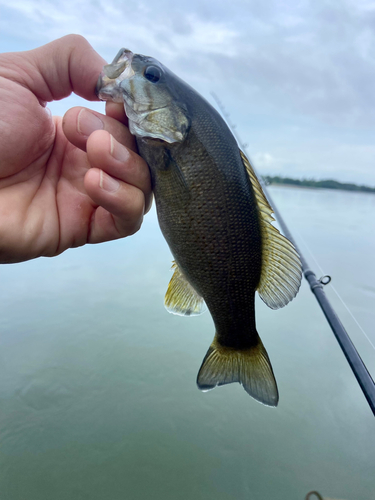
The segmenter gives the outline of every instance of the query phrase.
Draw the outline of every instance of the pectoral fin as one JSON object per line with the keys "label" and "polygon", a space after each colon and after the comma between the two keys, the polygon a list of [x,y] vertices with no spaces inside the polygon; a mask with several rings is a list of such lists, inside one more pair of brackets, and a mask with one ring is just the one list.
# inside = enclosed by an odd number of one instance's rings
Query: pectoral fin
{"label": "pectoral fin", "polygon": [[169,283],[164,302],[166,309],[171,313],[186,316],[198,315],[205,311],[205,304],[202,298],[194,289],[187,280],[185,276],[175,262],[173,262],[172,269],[174,269],[174,273]]}
{"label": "pectoral fin", "polygon": [[158,167],[160,177],[166,185],[167,183],[175,194],[174,206],[176,207],[190,203],[192,195],[184,175],[180,167],[173,157],[170,151],[167,148],[164,152],[163,161],[159,163]]}
{"label": "pectoral fin", "polygon": [[295,297],[299,289],[302,276],[302,267],[299,256],[292,243],[275,228],[271,222],[275,220],[272,216],[273,210],[269,204],[260,184],[249,161],[241,150],[241,156],[246,169],[254,191],[259,212],[262,238],[262,265],[260,281],[257,289],[260,296],[265,303],[272,309],[277,309],[284,306]]}

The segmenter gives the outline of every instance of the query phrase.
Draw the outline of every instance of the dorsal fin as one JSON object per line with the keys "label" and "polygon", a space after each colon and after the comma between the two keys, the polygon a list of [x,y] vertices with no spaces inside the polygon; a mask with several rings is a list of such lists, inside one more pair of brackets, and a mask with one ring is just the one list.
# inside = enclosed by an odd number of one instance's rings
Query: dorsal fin
{"label": "dorsal fin", "polygon": [[244,153],[240,151],[243,162],[249,176],[254,192],[260,217],[260,222],[262,238],[262,265],[261,276],[258,288],[258,292],[263,301],[272,309],[277,309],[284,306],[295,297],[299,289],[302,276],[302,268],[299,256],[292,243],[275,228],[271,222],[275,220],[272,215],[273,211],[266,197],[251,165]]}
{"label": "dorsal fin", "polygon": [[169,283],[164,302],[166,309],[170,312],[174,314],[187,316],[198,315],[205,311],[205,304],[203,299],[190,284],[183,273],[174,260],[171,268],[174,269],[174,273]]}

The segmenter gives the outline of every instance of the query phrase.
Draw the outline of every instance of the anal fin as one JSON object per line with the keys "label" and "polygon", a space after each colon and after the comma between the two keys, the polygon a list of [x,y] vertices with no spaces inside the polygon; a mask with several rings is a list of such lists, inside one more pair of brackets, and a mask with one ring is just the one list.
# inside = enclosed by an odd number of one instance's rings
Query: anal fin
{"label": "anal fin", "polygon": [[190,284],[183,273],[178,266],[176,262],[173,262],[172,269],[174,269],[174,273],[169,283],[164,302],[166,308],[170,313],[187,316],[198,315],[205,311],[205,304],[203,299]]}

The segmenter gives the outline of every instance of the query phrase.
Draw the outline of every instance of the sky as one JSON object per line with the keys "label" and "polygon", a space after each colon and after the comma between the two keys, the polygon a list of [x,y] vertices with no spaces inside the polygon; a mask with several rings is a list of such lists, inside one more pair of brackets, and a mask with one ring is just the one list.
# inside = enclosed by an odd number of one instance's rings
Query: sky
{"label": "sky", "polygon": [[[242,141],[248,145],[247,152],[260,175],[279,175],[299,178],[332,179],[375,186],[375,0],[293,0],[286,1],[262,0],[193,0],[181,2],[174,0],[0,0],[0,52],[30,50],[69,33],[82,34],[107,61],[111,61],[122,46],[135,52],[155,57],[186,81],[214,105],[212,91],[220,98]],[[103,103],[87,103],[74,96],[49,106],[54,114],[61,115],[73,105],[85,105],[103,112]]]}

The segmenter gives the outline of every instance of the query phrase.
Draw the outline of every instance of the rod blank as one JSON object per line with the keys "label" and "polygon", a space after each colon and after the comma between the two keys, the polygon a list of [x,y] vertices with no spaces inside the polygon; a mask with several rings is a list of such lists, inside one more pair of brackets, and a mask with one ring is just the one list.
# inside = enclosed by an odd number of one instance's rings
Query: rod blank
{"label": "rod blank", "polygon": [[[295,242],[293,237],[285,223],[280,213],[273,202],[265,185],[261,177],[256,173],[258,178],[267,197],[285,236],[292,242],[300,256],[304,275],[310,286],[311,290],[315,296],[352,370],[375,417],[375,384],[363,361],[338,317],[327,298],[323,288],[323,284],[317,279],[315,274],[309,267],[306,261]],[[223,105],[217,96],[212,91],[211,94],[225,118],[235,137],[242,150],[246,152],[246,146],[241,140],[235,130],[235,126],[231,123]]]}
{"label": "rod blank", "polygon": [[285,236],[292,242],[300,256],[304,275],[310,286],[311,291],[315,296],[340,346],[359,384],[372,411],[375,417],[375,384],[363,361],[355,347],[336,313],[330,303],[323,289],[323,285],[317,278],[315,274],[309,267],[306,261],[295,242],[294,239],[275,205],[272,201],[267,189],[263,184],[263,188],[267,196]]}

